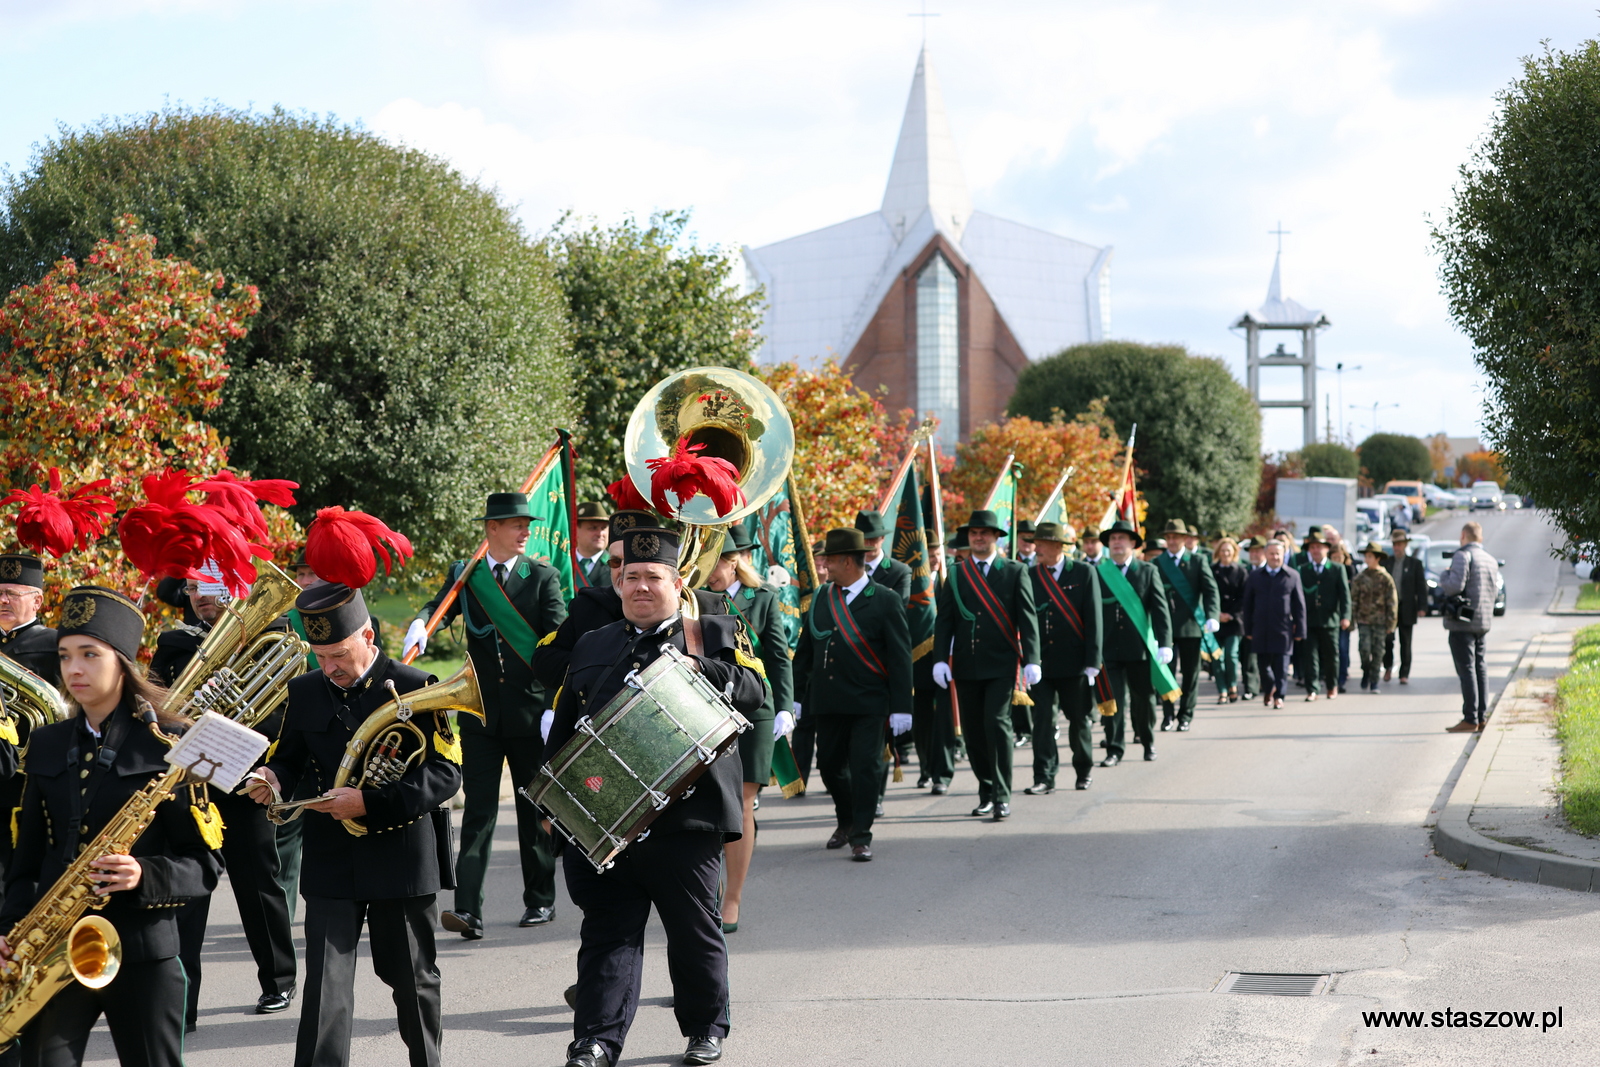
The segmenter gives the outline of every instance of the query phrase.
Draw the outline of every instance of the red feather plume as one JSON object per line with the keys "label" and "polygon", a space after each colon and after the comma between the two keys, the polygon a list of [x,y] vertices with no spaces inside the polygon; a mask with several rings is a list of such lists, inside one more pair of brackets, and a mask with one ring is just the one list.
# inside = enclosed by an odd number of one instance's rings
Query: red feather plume
{"label": "red feather plume", "polygon": [[305,560],[315,573],[324,580],[357,588],[367,585],[375,578],[378,559],[382,558],[386,575],[413,555],[412,545],[405,536],[391,529],[375,516],[334,506],[320,509],[307,532]]}
{"label": "red feather plume", "polygon": [[607,486],[607,493],[616,505],[618,510],[638,510],[647,511],[651,510],[650,502],[641,495],[630,477],[625,474],[621,479]]}
{"label": "red feather plume", "polygon": [[205,503],[232,516],[252,533],[256,539],[266,539],[268,531],[259,503],[270,503],[285,507],[292,506],[295,502],[293,491],[298,488],[298,483],[281,479],[244,480],[232,471],[223,471],[191,488],[206,493]]}
{"label": "red feather plume", "polygon": [[727,514],[746,500],[737,480],[739,471],[725,459],[698,455],[706,446],[702,444],[688,445],[688,437],[680,437],[671,457],[647,460],[647,465],[651,471],[651,498],[655,509],[665,515],[677,515],[677,508],[669,504],[666,494],[670,492],[677,498],[678,508],[698,494],[708,496],[719,515]]}
{"label": "red feather plume", "polygon": [[58,468],[52,467],[48,471],[49,491],[36,484],[26,491],[16,490],[0,501],[0,507],[15,503],[22,504],[17,516],[17,539],[36,554],[47,552],[58,559],[75,546],[81,550],[104,534],[106,522],[115,508],[114,500],[98,491],[110,485],[110,479],[101,479],[82,486],[68,496],[62,496],[62,479]]}
{"label": "red feather plume", "polygon": [[229,590],[241,596],[258,575],[251,557],[270,558],[270,550],[249,540],[241,526],[239,516],[216,505],[188,501],[188,493],[202,487],[183,471],[167,471],[142,478],[146,501],[127,511],[117,526],[126,557],[147,577],[205,578],[199,568],[214,559]]}

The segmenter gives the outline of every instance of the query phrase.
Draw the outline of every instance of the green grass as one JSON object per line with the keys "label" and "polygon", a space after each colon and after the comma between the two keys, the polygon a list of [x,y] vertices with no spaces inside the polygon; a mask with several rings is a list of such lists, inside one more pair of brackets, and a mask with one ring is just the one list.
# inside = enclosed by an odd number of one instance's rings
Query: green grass
{"label": "green grass", "polygon": [[1580,629],[1575,636],[1569,671],[1557,684],[1557,732],[1564,750],[1564,775],[1560,789],[1566,818],[1573,828],[1586,835],[1600,835],[1600,624]]}
{"label": "green grass", "polygon": [[[406,629],[432,595],[432,591],[410,593],[377,593],[367,597],[369,608],[380,621],[382,642],[386,653],[395,659],[400,657]],[[449,627],[441,627],[428,642],[427,651],[414,665],[444,679],[459,670],[466,658],[465,632],[458,621]]]}
{"label": "green grass", "polygon": [[1600,610],[1600,583],[1583,583],[1579,588],[1575,610]]}

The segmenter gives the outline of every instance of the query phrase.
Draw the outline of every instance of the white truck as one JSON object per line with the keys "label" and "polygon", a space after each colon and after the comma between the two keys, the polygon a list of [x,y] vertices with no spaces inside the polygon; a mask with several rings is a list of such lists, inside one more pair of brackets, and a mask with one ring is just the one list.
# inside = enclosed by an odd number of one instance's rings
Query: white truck
{"label": "white truck", "polygon": [[1357,532],[1357,509],[1358,485],[1355,479],[1323,477],[1296,479],[1279,479],[1277,483],[1275,509],[1279,525],[1287,528],[1299,539],[1303,539],[1313,525],[1332,525],[1347,539],[1355,539]]}

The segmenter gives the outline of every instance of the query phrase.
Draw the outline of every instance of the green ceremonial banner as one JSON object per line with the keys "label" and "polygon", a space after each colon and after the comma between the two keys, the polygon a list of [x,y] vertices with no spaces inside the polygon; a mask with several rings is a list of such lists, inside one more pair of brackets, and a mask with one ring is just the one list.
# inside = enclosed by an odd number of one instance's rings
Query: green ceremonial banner
{"label": "green ceremonial banner", "polygon": [[525,555],[543,559],[556,569],[559,576],[563,597],[570,601],[575,594],[574,585],[572,530],[574,502],[570,490],[570,462],[555,462],[545,475],[528,493],[531,521],[529,538],[525,551]]}
{"label": "green ceremonial banner", "polygon": [[916,465],[912,464],[900,488],[898,505],[894,521],[891,557],[909,566],[912,572],[911,595],[906,609],[913,652],[913,662],[932,652],[935,624],[935,606],[933,598],[931,574],[928,564],[928,549],[922,507],[922,495]]}
{"label": "green ceremonial banner", "polygon": [[986,509],[994,511],[1009,532],[1009,537],[1015,538],[1015,528],[1018,517],[1016,513],[1017,487],[1022,465],[1016,463],[1013,457],[1009,457],[1006,468],[999,476],[985,504]]}
{"label": "green ceremonial banner", "polygon": [[[801,627],[801,599],[811,591],[812,583],[803,580],[800,552],[809,563],[809,545],[802,542],[806,536],[803,528],[797,529],[796,516],[790,500],[794,488],[792,479],[786,480],[785,487],[765,505],[742,522],[753,540],[752,563],[759,574],[776,588],[783,614],[784,626],[791,653],[798,644]],[[788,575],[788,583],[780,585],[771,581],[769,570],[776,565]]]}
{"label": "green ceremonial banner", "polygon": [[1065,525],[1069,522],[1065,506],[1065,497],[1064,488],[1074,469],[1069,467],[1058,482],[1051,496],[1035,521],[1040,524],[1045,523],[1054,523]]}

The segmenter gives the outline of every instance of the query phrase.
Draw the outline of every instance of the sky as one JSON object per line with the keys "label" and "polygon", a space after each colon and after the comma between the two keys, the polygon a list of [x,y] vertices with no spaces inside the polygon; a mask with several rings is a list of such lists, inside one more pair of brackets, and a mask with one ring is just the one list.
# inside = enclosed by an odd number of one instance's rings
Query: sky
{"label": "sky", "polygon": [[[1244,339],[1229,326],[1264,298],[1282,223],[1284,294],[1325,313],[1333,325],[1319,336],[1319,423],[1358,440],[1373,430],[1475,435],[1486,401],[1468,342],[1450,323],[1429,232],[1446,215],[1457,173],[1491,126],[1498,95],[1543,46],[1567,51],[1600,32],[1593,3],[1354,0],[1336,4],[930,0],[924,20],[920,0],[581,2],[223,2],[219,0],[0,0],[0,66],[10,87],[0,117],[0,166],[16,174],[57,130],[176,104],[291,109],[337,117],[446,158],[466,175],[496,187],[535,234],[569,211],[603,222],[688,207],[699,242],[754,247],[873,211],[880,201],[924,29],[976,208],[1097,245],[1114,245],[1111,335],[1223,357],[1244,380]],[[1300,445],[1298,412],[1268,411],[1264,443],[1271,451]],[[1266,381],[1266,395],[1287,396],[1286,384]]]}

